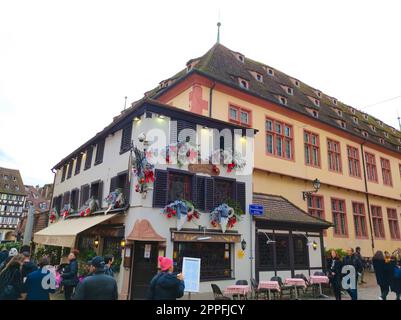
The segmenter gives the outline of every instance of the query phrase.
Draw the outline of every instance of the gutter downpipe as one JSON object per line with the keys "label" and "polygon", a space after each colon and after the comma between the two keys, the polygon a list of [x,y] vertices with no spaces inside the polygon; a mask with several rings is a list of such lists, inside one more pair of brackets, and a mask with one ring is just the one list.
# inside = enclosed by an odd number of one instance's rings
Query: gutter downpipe
{"label": "gutter downpipe", "polygon": [[369,197],[367,181],[366,172],[365,157],[364,153],[364,149],[363,147],[366,142],[366,140],[365,139],[363,143],[361,143],[361,152],[363,167],[364,178],[365,190],[365,194],[367,205],[367,210],[368,214],[370,231],[371,235],[371,239],[372,255],[374,255],[374,246],[375,248],[374,239],[372,223],[371,212]]}
{"label": "gutter downpipe", "polygon": [[210,88],[209,99],[209,117],[212,117],[212,109],[213,95],[213,91],[216,84],[216,81],[214,81],[212,87]]}

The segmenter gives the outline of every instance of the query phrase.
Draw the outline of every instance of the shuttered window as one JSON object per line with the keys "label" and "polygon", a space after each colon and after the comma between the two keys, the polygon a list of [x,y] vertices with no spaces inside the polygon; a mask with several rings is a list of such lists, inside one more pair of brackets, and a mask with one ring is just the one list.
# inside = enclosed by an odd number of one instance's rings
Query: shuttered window
{"label": "shuttered window", "polygon": [[81,186],[81,197],[80,206],[84,205],[87,200],[89,199],[89,195],[90,187],[88,184],[86,185]]}
{"label": "shuttered window", "polygon": [[75,175],[79,174],[80,172],[82,160],[82,153],[80,153],[77,157],[77,159],[75,169]]}
{"label": "shuttered window", "polygon": [[62,207],[63,207],[68,204],[70,204],[70,192],[68,191],[69,192],[65,192],[63,196]]}
{"label": "shuttered window", "polygon": [[122,131],[121,145],[120,148],[120,154],[124,153],[129,150],[131,146],[132,128],[132,123],[130,123],[124,127]]}
{"label": "shuttered window", "polygon": [[236,200],[239,204],[245,215],[246,209],[246,186],[245,182],[236,182]]}
{"label": "shuttered window", "polygon": [[206,190],[205,195],[205,211],[208,212],[209,212],[214,209],[214,179],[212,178],[207,177],[206,180],[205,186]]}
{"label": "shuttered window", "polygon": [[156,169],[155,172],[154,192],[153,193],[153,207],[164,207],[167,203],[167,171],[165,170],[160,170]]}
{"label": "shuttered window", "polygon": [[65,180],[67,167],[66,165],[65,166],[64,165],[62,169],[62,173],[61,182],[63,182]]}
{"label": "shuttered window", "polygon": [[103,182],[101,181],[96,181],[98,182],[94,182],[91,184],[90,195],[92,197],[93,197],[99,201],[100,208],[101,206],[102,208],[103,190]]}
{"label": "shuttered window", "polygon": [[170,142],[172,143],[189,141],[193,144],[196,145],[196,124],[194,123],[182,120],[172,120],[170,124]]}
{"label": "shuttered window", "polygon": [[86,170],[90,168],[91,167],[93,152],[93,146],[90,146],[87,151],[86,156],[84,170]]}
{"label": "shuttered window", "polygon": [[116,190],[117,189],[121,189],[121,190],[124,195],[126,203],[129,203],[130,191],[130,187],[128,179],[128,173],[126,170],[126,172],[118,174],[118,175],[112,178],[111,177],[110,186],[110,192],[112,192]]}
{"label": "shuttered window", "polygon": [[78,210],[79,208],[79,189],[75,189],[71,191],[71,200],[70,202],[73,209],[74,210]]}
{"label": "shuttered window", "polygon": [[195,205],[197,209],[204,211],[205,209],[205,177],[203,176],[196,176],[196,201]]}
{"label": "shuttered window", "polygon": [[105,141],[103,138],[97,145],[95,161],[95,165],[97,165],[103,162],[104,149],[105,145]]}
{"label": "shuttered window", "polygon": [[117,188],[117,177],[113,177],[112,179],[111,177],[110,184],[110,190],[108,191],[112,192],[116,190],[115,189]]}
{"label": "shuttered window", "polygon": [[72,160],[69,162],[67,174],[67,179],[71,178],[72,174],[73,165],[74,161]]}

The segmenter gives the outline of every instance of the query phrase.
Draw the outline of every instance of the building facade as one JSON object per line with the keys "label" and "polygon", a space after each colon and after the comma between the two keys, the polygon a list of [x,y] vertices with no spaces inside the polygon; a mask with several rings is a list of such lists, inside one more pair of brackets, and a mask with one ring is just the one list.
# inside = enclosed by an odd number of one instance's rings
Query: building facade
{"label": "building facade", "polygon": [[[102,255],[113,253],[121,263],[117,277],[121,299],[145,299],[151,278],[157,273],[157,256],[172,257],[177,271],[181,271],[183,257],[201,258],[200,292],[211,292],[211,282],[224,287],[238,280],[267,279],[275,275],[286,277],[302,272],[309,275],[323,268],[323,230],[331,226],[326,221],[310,216],[284,199],[276,199],[277,203],[283,204],[292,210],[285,216],[266,205],[264,214],[254,220],[248,213],[248,207],[251,202],[265,202],[264,194],[252,200],[253,159],[255,130],[249,127],[197,115],[153,100],[146,99],[133,105],[113,121],[109,126],[57,164],[54,168],[56,172],[52,210],[58,217],[47,228],[35,233],[34,242],[40,245],[48,245],[80,249],[81,262],[85,263],[85,254],[93,251]],[[254,261],[267,260],[258,256],[257,247],[264,253],[271,244],[258,241],[259,234],[276,239],[283,250],[274,250],[277,254],[262,267],[257,267]],[[226,150],[233,155],[232,150],[248,150],[235,158],[236,166],[232,161],[225,162],[222,150]],[[124,199],[109,203],[117,189]],[[287,256],[288,264],[284,265],[279,260],[282,255]],[[90,205],[91,201],[98,203],[95,209]],[[151,159],[157,160],[150,164]]]}
{"label": "building facade", "polygon": [[[253,127],[261,132],[255,137],[255,151],[253,178],[253,192],[282,196],[311,214],[333,223],[334,227],[324,233],[324,244],[326,248],[343,248],[361,246],[363,256],[372,256],[375,250],[386,250],[390,252],[401,247],[400,228],[399,224],[401,208],[401,132],[385,124],[379,120],[265,64],[259,63],[216,43],[203,57],[190,60],[182,71],[175,76],[160,83],[159,87],[147,93],[149,97],[188,111],[224,121]],[[303,200],[302,191],[312,190],[312,183],[316,178],[320,180],[320,190]]]}
{"label": "building facade", "polygon": [[23,214],[23,210],[25,203],[26,194],[23,182],[19,170],[9,169],[0,167],[0,241],[11,241],[15,240],[15,230]]}

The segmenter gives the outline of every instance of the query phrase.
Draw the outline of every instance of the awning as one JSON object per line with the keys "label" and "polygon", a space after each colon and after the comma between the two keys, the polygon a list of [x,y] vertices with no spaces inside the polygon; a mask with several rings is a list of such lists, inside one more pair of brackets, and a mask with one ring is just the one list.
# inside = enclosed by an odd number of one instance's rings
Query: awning
{"label": "awning", "polygon": [[127,240],[132,241],[150,241],[165,242],[166,240],[165,238],[161,236],[156,232],[151,224],[147,219],[142,219],[144,220],[137,220],[130,234],[128,235]]}
{"label": "awning", "polygon": [[63,220],[50,225],[50,226],[34,234],[34,239],[32,240],[36,243],[48,245],[59,246],[73,248],[75,244],[76,236],[83,231],[114,217],[117,214],[111,214],[107,215],[101,215],[93,216],[82,218],[78,218]]}

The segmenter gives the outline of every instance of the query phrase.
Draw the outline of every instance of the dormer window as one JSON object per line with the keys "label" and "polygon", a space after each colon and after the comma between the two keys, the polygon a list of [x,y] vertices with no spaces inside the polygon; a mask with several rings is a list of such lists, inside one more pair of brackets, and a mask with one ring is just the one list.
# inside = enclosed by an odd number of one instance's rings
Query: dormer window
{"label": "dormer window", "polygon": [[281,96],[279,96],[279,100],[282,105],[287,105],[287,99],[285,97]]}
{"label": "dormer window", "polygon": [[15,186],[15,191],[19,192],[18,191],[20,190],[19,186]]}
{"label": "dormer window", "polygon": [[287,94],[292,95],[294,94],[294,92],[293,88],[283,85],[281,85],[282,88]]}
{"label": "dormer window", "polygon": [[393,127],[392,129],[391,127],[392,133],[396,133],[396,131]]}
{"label": "dormer window", "polygon": [[317,107],[320,107],[320,101],[317,99],[316,100],[315,98],[314,103]]}
{"label": "dormer window", "polygon": [[383,126],[383,122],[379,120],[378,119],[378,123],[382,128]]}
{"label": "dormer window", "polygon": [[245,57],[243,55],[239,54],[236,55],[238,60],[243,63],[244,63],[245,59]]}
{"label": "dormer window", "polygon": [[263,76],[262,75],[257,73],[256,76],[256,80],[260,82],[263,82]]}
{"label": "dormer window", "polygon": [[346,122],[344,121],[338,120],[337,122],[344,130],[346,127]]}
{"label": "dormer window", "polygon": [[339,109],[335,109],[337,114],[341,117],[343,116],[343,114],[341,110]]}
{"label": "dormer window", "polygon": [[318,97],[320,98],[322,95],[320,91],[316,90],[315,92]]}
{"label": "dormer window", "polygon": [[311,114],[314,118],[318,118],[319,116],[318,110],[317,112],[316,110],[309,108],[305,108],[307,112]]}
{"label": "dormer window", "polygon": [[362,131],[362,135],[367,138],[369,135],[367,131]]}
{"label": "dormer window", "polygon": [[249,84],[248,81],[240,78],[238,79],[240,87],[245,88],[243,89],[247,89],[249,88]]}
{"label": "dormer window", "polygon": [[356,125],[357,123],[358,125],[359,121],[357,117],[353,117],[353,121]]}
{"label": "dormer window", "polygon": [[374,132],[376,132],[376,127],[372,125],[370,125],[371,130]]}
{"label": "dormer window", "polygon": [[383,144],[385,143],[385,140],[383,138],[379,138],[380,143]]}
{"label": "dormer window", "polygon": [[369,116],[367,114],[363,114],[364,119],[367,120],[369,119]]}
{"label": "dormer window", "polygon": [[386,138],[389,138],[389,134],[386,132],[383,133]]}
{"label": "dormer window", "polygon": [[334,97],[332,100],[332,101],[334,105],[337,105],[337,101]]}
{"label": "dormer window", "polygon": [[354,108],[350,107],[349,108],[349,109],[352,114],[356,114],[356,110]]}
{"label": "dormer window", "polygon": [[274,70],[271,68],[267,68],[267,74],[271,76],[274,76]]}
{"label": "dormer window", "polygon": [[8,184],[6,184],[4,185],[5,189],[9,189],[10,188]]}

